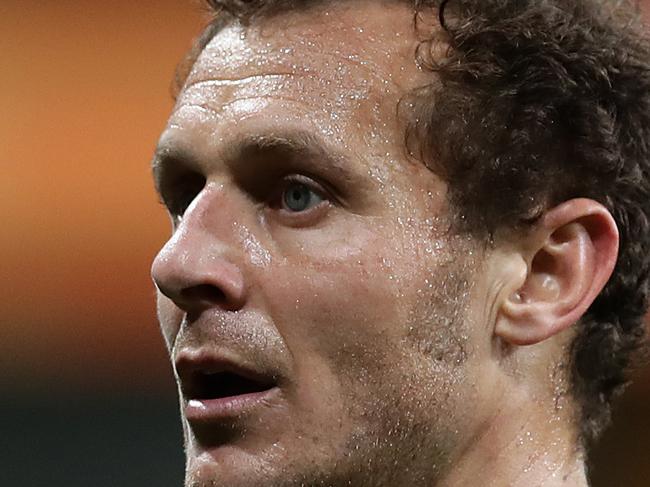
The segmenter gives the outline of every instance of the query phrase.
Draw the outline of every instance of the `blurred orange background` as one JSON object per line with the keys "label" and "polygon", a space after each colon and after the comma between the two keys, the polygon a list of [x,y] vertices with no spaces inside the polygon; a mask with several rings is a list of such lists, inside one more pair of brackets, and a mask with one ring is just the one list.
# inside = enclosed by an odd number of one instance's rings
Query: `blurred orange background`
{"label": "blurred orange background", "polygon": [[1,240],[3,291],[0,312],[4,320],[1,346],[4,373],[97,383],[129,381],[157,381],[168,372],[159,366],[164,357],[153,311],[153,293],[148,264],[168,232],[168,221],[158,204],[150,182],[149,163],[158,135],[172,106],[169,89],[174,67],[203,23],[198,6],[186,1],[129,2],[125,1],[2,1],[0,8],[0,50],[5,68],[0,79],[0,144],[3,161],[3,176],[0,180],[5,229]]}
{"label": "blurred orange background", "polygon": [[[168,234],[168,222],[153,192],[148,163],[172,104],[169,89],[175,66],[207,18],[197,2],[181,0],[148,1],[36,0],[2,0],[0,7],[0,52],[3,68],[0,83],[1,217],[5,227],[0,242],[1,316],[0,375],[5,403],[20,404],[60,392],[60,404],[81,395],[161,398],[174,422],[174,385],[156,321],[153,288],[149,276],[149,264]],[[650,467],[645,460],[650,449],[650,424],[648,412],[650,371],[640,369],[637,381],[623,399],[615,424],[594,456],[594,486],[650,486]],[[177,448],[176,479],[181,467],[181,445],[177,430],[169,448]],[[106,485],[128,485],[126,480]],[[61,485],[71,486],[73,482],[61,480]]]}

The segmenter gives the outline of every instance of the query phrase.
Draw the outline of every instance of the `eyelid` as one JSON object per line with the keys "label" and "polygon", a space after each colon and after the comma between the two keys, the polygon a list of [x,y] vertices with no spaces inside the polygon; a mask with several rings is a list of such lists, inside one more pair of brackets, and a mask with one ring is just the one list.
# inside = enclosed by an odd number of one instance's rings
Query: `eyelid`
{"label": "eyelid", "polygon": [[317,189],[321,189],[321,184],[317,181],[311,177],[303,174],[297,173],[290,173],[282,177],[282,182],[286,184],[287,183],[300,183],[311,187],[316,186]]}
{"label": "eyelid", "polygon": [[303,184],[311,189],[320,196],[323,200],[338,204],[339,202],[334,190],[330,186],[319,181],[318,179],[305,174],[297,173],[291,173],[281,177],[281,183],[278,189],[281,194],[289,184],[294,183]]}
{"label": "eyelid", "polygon": [[[327,188],[318,181],[306,175],[297,173],[290,173],[280,178],[278,183],[270,195],[267,203],[268,207],[281,213],[286,213],[292,217],[296,217],[300,214],[304,215],[309,214],[319,208],[323,208],[324,204],[330,205],[336,202],[336,199]],[[284,197],[285,193],[292,184],[299,184],[304,186],[317,195],[321,201],[312,207],[300,212],[294,212],[285,208]]]}
{"label": "eyelid", "polygon": [[[271,220],[275,220],[283,226],[298,228],[315,226],[322,221],[332,207],[337,202],[336,198],[325,184],[304,174],[296,173],[290,173],[280,178],[273,191],[270,195],[265,206],[266,210],[270,212],[268,215]],[[285,192],[291,184],[300,184],[317,194],[321,201],[306,210],[296,212],[289,209],[285,208],[283,200]]]}

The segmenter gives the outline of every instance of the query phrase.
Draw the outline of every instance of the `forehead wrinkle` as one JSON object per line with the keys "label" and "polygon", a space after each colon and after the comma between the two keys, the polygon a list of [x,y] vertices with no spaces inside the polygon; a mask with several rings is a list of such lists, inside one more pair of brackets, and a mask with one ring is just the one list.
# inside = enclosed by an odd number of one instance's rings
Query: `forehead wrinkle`
{"label": "forehead wrinkle", "polygon": [[[359,40],[359,45],[365,48],[361,51],[353,45],[347,50],[342,50],[340,45],[328,50],[325,44],[320,50],[310,49],[305,50],[304,39],[286,39],[272,47],[268,43],[258,45],[262,40],[251,38],[244,46],[238,38],[235,45],[228,44],[229,36],[222,39],[217,35],[199,57],[189,78],[202,78],[197,81],[187,82],[185,90],[193,85],[215,80],[216,84],[223,79],[222,86],[231,86],[237,84],[228,81],[248,81],[272,79],[277,76],[280,82],[283,75],[289,78],[296,77],[320,81],[326,77],[343,83],[339,88],[348,89],[362,86],[367,88],[369,84],[380,86],[382,91],[386,89],[387,82],[396,88],[400,87],[393,79],[393,73],[377,62],[376,58],[396,55],[404,59],[404,64],[408,64],[408,55],[412,50],[396,46],[386,51],[379,50],[374,44]],[[246,75],[239,75],[240,71],[248,71]],[[416,66],[414,56],[411,63]]]}
{"label": "forehead wrinkle", "polygon": [[[339,73],[332,77],[337,87],[332,87],[328,81],[330,92],[326,95],[318,98],[319,105],[314,106],[306,101],[310,98],[302,95],[317,90],[321,91],[324,77],[308,76],[302,73],[292,74],[272,75],[272,82],[268,83],[265,75],[250,75],[237,79],[204,79],[193,82],[183,89],[177,102],[177,111],[193,106],[197,106],[218,113],[242,100],[283,100],[307,107],[310,112],[316,110],[329,113],[334,106],[338,110],[356,110],[364,106],[363,100],[375,103],[386,100],[386,96],[392,92],[387,84],[398,87],[391,79],[381,81],[382,87],[375,83],[375,89],[369,79],[375,73],[369,72],[367,77],[353,76],[363,81],[356,83],[352,76],[346,76]],[[390,111],[395,107],[389,106]]]}
{"label": "forehead wrinkle", "polygon": [[[284,59],[273,58],[276,68],[290,68],[290,70],[277,70],[263,71],[267,67],[271,68],[271,61],[266,57],[270,51],[254,52],[246,58],[247,62],[232,64],[226,62],[222,63],[221,60],[229,60],[228,56],[220,56],[217,62],[202,61],[197,62],[197,70],[190,76],[190,80],[195,77],[200,79],[187,82],[183,90],[186,91],[195,87],[199,88],[205,85],[210,86],[232,86],[257,82],[303,79],[318,81],[322,81],[326,75],[333,80],[345,81],[347,85],[340,88],[350,88],[350,85],[367,87],[371,80],[378,81],[383,85],[387,81],[397,87],[398,85],[392,80],[393,76],[369,56],[365,57],[357,53],[345,53],[338,51],[332,52],[319,52],[317,59],[310,59],[312,63],[305,63],[306,57],[294,54],[289,57],[284,53]],[[205,77],[200,75],[205,71],[211,72],[218,71],[224,75]],[[251,72],[244,75],[237,75],[237,70],[255,71],[250,68],[257,68],[259,73]],[[269,65],[263,65],[259,62],[260,58]],[[284,48],[280,47],[276,52],[281,54]],[[355,72],[352,77],[350,72]]]}
{"label": "forehead wrinkle", "polygon": [[[235,79],[204,79],[193,82],[182,90],[176,105],[175,114],[192,107],[198,107],[203,110],[208,110],[215,114],[223,112],[226,108],[245,100],[289,101],[293,104],[305,106],[310,112],[318,111],[329,113],[334,106],[338,110],[356,110],[363,105],[362,100],[384,99],[389,90],[384,87],[384,91],[374,90],[365,83],[354,83],[352,87],[340,86],[327,96],[318,98],[316,107],[307,102],[310,98],[303,95],[321,87],[322,79],[301,74],[273,75],[278,81],[268,84],[264,83],[264,75],[251,75],[243,77],[241,83]],[[356,102],[342,103],[344,94],[356,95]],[[330,99],[330,104],[322,102]]]}
{"label": "forehead wrinkle", "polygon": [[296,73],[283,72],[285,73],[269,73],[250,75],[239,77],[235,76],[231,77],[202,79],[190,82],[183,88],[184,93],[193,89],[199,89],[204,86],[209,87],[224,87],[237,86],[241,84],[245,84],[252,83],[256,81],[264,81],[268,79],[276,79],[281,80],[285,78],[294,78]]}
{"label": "forehead wrinkle", "polygon": [[[203,102],[194,101],[182,103],[175,111],[171,118],[172,126],[174,117],[180,115],[184,109],[196,109],[207,112],[213,116],[219,115],[225,111],[230,107],[239,103],[251,100],[271,100],[289,102],[295,105],[299,105],[303,106],[313,113],[315,108],[303,99],[293,98],[286,94],[283,96],[274,95],[238,96],[217,105],[219,106],[213,106],[209,103],[216,103],[215,99],[209,99]],[[322,111],[326,111],[326,107],[317,107]]]}

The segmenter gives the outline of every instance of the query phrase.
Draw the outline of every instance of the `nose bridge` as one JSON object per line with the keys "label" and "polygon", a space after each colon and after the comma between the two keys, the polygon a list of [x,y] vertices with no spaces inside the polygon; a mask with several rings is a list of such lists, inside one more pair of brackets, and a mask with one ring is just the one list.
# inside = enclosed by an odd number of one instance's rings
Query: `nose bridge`
{"label": "nose bridge", "polygon": [[204,189],[200,192],[186,210],[174,233],[165,246],[173,254],[185,265],[198,264],[204,264],[204,261],[219,257],[223,258],[228,253],[227,248],[232,245],[233,229],[233,222],[227,217],[230,213],[227,208],[228,204],[224,184],[208,183]]}
{"label": "nose bridge", "polygon": [[221,184],[210,183],[204,188],[187,209],[174,233],[155,258],[152,267],[152,276],[159,290],[174,302],[180,308],[187,310],[194,308],[218,305],[229,308],[237,308],[243,305],[245,285],[240,259],[238,255],[234,231],[235,223],[232,217],[236,214],[231,206],[225,187]]}

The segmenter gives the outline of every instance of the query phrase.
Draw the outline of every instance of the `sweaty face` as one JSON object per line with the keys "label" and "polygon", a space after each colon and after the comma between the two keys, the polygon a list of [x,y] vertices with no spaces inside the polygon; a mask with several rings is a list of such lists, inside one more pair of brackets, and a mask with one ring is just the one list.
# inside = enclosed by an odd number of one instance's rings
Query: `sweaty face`
{"label": "sweaty face", "polygon": [[471,289],[468,244],[450,234],[445,185],[421,164],[406,158],[403,127],[396,115],[401,96],[432,79],[416,67],[412,13],[405,5],[355,4],[281,15],[246,26],[227,26],[211,41],[194,66],[162,137],[154,164],[157,186],[173,220],[173,234],[154,261],[152,273],[158,289],[159,316],[178,382],[186,444],[188,486],[421,485],[436,478],[464,442],[464,433],[480,420],[476,398],[482,336],[470,322]]}

